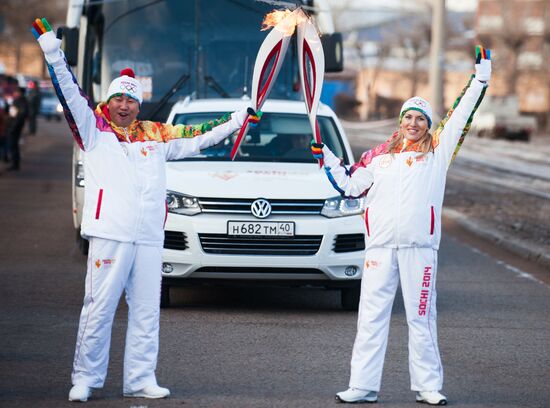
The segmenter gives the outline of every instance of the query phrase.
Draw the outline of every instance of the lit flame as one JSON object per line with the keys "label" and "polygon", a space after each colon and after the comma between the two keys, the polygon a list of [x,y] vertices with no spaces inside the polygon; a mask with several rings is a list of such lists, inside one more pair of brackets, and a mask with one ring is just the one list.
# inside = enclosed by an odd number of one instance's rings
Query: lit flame
{"label": "lit flame", "polygon": [[283,10],[275,10],[267,14],[263,19],[261,31],[263,31],[274,28],[286,36],[290,36],[294,33],[296,26],[307,19],[307,17],[303,11],[299,8],[293,11],[287,9]]}
{"label": "lit flame", "polygon": [[261,31],[267,30],[275,26],[285,18],[292,14],[292,11],[287,9],[283,10],[275,10],[265,15],[264,19],[262,23],[262,27]]}

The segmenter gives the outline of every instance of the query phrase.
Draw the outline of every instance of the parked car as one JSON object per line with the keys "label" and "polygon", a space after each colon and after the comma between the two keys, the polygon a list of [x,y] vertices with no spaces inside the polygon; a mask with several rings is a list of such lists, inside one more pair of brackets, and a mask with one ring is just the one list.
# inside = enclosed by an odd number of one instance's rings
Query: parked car
{"label": "parked car", "polygon": [[537,125],[536,118],[526,115],[520,113],[518,97],[514,95],[506,96],[487,96],[479,108],[473,119],[472,126],[472,132],[480,137],[484,137],[501,139],[527,141],[529,140],[531,135],[536,129]]}
{"label": "parked car", "polygon": [[58,98],[53,89],[41,89],[41,97],[40,104],[39,115],[47,119],[48,120],[55,119],[59,122],[63,117],[63,109],[61,104]]}
{"label": "parked car", "polygon": [[[165,231],[162,295],[162,307],[169,306],[171,286],[196,284],[251,283],[317,287],[341,290],[341,304],[346,309],[357,309],[363,265],[364,235],[364,199],[344,199],[336,193],[310,152],[311,130],[303,102],[269,100],[263,107],[264,114],[259,126],[249,131],[234,162],[229,158],[234,136],[202,152],[199,156],[167,163],[167,217]],[[232,99],[208,99],[175,103],[167,122],[175,124],[191,124],[200,123],[247,106],[247,101]],[[321,104],[318,110],[318,121],[323,140],[347,164],[353,163],[352,152],[339,120],[330,108]]]}
{"label": "parked car", "polygon": [[18,73],[14,75],[17,80],[18,84],[19,87],[27,89],[29,86],[29,82],[33,82],[37,84],[40,82],[40,78],[34,76]]}

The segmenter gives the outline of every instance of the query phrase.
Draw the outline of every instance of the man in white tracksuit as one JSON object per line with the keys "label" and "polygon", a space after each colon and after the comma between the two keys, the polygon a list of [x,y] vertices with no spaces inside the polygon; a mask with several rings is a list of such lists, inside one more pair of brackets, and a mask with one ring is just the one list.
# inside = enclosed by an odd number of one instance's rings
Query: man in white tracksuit
{"label": "man in white tracksuit", "polygon": [[359,309],[357,334],[351,359],[351,376],[348,390],[337,394],[337,400],[344,402],[374,402],[378,399],[392,306],[399,281],[401,283],[409,330],[409,367],[412,390],[417,392],[416,401],[436,405],[446,404],[446,397],[440,393],[443,383],[443,372],[437,340],[436,313],[436,295],[437,255],[441,233],[441,214],[447,170],[470,125],[473,115],[485,92],[490,75],[490,53],[480,48],[476,72],[463,93],[434,133],[430,134],[432,110],[428,102],[419,97],[414,97],[405,102],[401,110],[399,130],[386,142],[363,154],[360,162],[348,169],[342,166],[340,160],[324,145],[312,144],[312,150],[316,158],[324,158],[325,170],[334,187],[344,196],[355,197],[366,195],[365,223],[366,235],[366,251]]}
{"label": "man in white tracksuit", "polygon": [[166,200],[165,161],[198,154],[200,150],[216,144],[241,127],[247,115],[247,111],[240,111],[211,122],[193,126],[171,125],[136,120],[142,100],[142,89],[131,70],[123,70],[120,77],[114,79],[108,89],[107,102],[99,104],[95,110],[88,103],[66,63],[60,44],[45,19],[37,19],[33,25],[33,31],[43,49],[53,83],[76,141],[84,153],[86,184],[82,228],[82,235],[90,241],[84,301],[77,338],[69,401],[85,401],[91,396],[91,389],[103,387],[107,371],[112,322],[121,294],[125,290],[128,307],[128,325],[124,361],[124,395],[132,397],[161,398],[169,396],[169,390],[158,386],[155,375],[158,351],[159,319],[162,252],[164,237],[163,228],[167,211]]}

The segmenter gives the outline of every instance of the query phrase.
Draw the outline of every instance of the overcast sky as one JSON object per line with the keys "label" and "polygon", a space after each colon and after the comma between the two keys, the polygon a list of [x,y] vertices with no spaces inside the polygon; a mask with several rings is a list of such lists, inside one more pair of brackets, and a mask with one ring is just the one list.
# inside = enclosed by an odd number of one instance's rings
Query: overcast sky
{"label": "overcast sky", "polygon": [[[477,0],[446,0],[446,7],[451,10],[468,11],[474,11],[477,5]],[[406,8],[414,7],[414,1],[406,0],[384,0],[383,7],[408,7]],[[353,4],[353,8],[375,8],[380,7],[381,3],[379,0],[356,0]],[[328,0],[329,3],[335,7],[340,3],[341,5],[341,0]]]}
{"label": "overcast sky", "polygon": [[449,9],[464,11],[474,11],[477,6],[477,0],[447,0],[446,5]]}

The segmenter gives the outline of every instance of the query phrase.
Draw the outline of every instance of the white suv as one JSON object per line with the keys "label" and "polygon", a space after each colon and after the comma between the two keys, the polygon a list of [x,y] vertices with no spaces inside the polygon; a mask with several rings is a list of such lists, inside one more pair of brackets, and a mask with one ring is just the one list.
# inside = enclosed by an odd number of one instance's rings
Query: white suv
{"label": "white suv", "polygon": [[[169,306],[170,286],[198,283],[226,283],[237,280],[298,286],[313,286],[342,289],[342,306],[346,309],[357,309],[363,264],[364,236],[363,199],[342,199],[332,187],[310,152],[311,129],[303,102],[270,100],[264,104],[262,119],[257,127],[250,129],[234,162],[229,158],[234,136],[192,158],[167,163],[167,196],[168,214],[165,229],[162,306]],[[204,122],[248,105],[247,101],[231,99],[209,99],[178,102],[172,109],[167,122],[175,124],[192,124]],[[318,120],[324,143],[347,164],[353,163],[352,152],[338,119],[330,108],[321,104],[318,110]]]}

